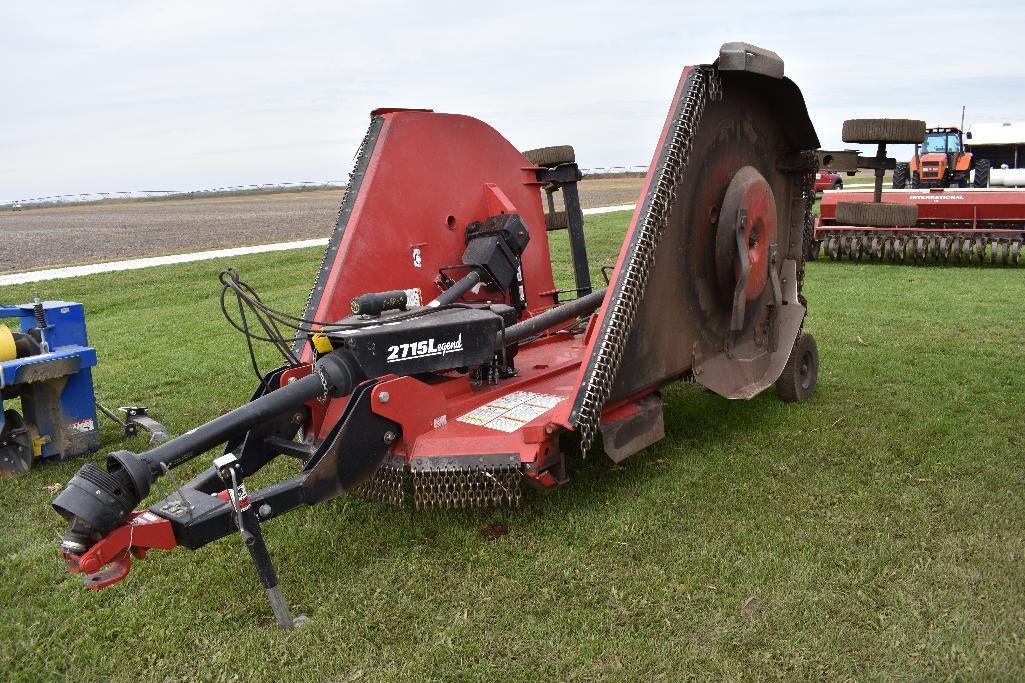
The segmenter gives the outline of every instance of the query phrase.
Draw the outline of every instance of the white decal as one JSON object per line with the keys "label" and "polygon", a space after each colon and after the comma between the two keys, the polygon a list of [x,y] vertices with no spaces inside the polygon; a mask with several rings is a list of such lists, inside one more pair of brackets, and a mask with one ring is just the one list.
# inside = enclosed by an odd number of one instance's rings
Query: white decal
{"label": "white decal", "polygon": [[434,356],[443,356],[450,353],[461,352],[463,348],[460,333],[458,337],[452,341],[439,343],[433,338],[410,343],[396,345],[388,347],[388,354],[386,362],[396,362]]}
{"label": "white decal", "polygon": [[497,398],[457,418],[458,421],[509,433],[514,432],[549,411],[565,398],[563,397],[524,391],[518,391]]}
{"label": "white decal", "polygon": [[447,424],[447,415],[441,415],[433,420],[433,428],[437,429]]}
{"label": "white decal", "polygon": [[71,431],[79,433],[85,433],[93,431],[96,429],[94,421],[88,418],[69,423],[68,428]]}
{"label": "white decal", "polygon": [[935,201],[944,200],[964,200],[966,196],[960,195],[934,194],[936,195],[910,195],[909,200],[920,200],[924,201],[929,200]]}
{"label": "white decal", "polygon": [[418,307],[422,305],[422,296],[420,288],[413,288],[404,290],[407,298],[407,306],[413,306]]}
{"label": "white decal", "polygon": [[422,268],[422,258],[421,249],[418,247],[412,247],[412,254],[413,266],[416,268]]}

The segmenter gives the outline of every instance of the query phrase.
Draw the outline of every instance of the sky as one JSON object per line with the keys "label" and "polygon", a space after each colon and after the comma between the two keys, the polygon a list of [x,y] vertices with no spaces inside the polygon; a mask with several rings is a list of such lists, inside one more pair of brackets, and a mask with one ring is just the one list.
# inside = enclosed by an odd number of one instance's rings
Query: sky
{"label": "sky", "polygon": [[346,179],[372,109],[383,106],[418,107],[471,115],[488,122],[520,149],[572,143],[581,167],[645,165],[649,161],[680,71],[684,65],[714,61],[723,42],[744,41],[774,50],[784,58],[787,75],[800,86],[824,148],[843,148],[839,132],[845,118],[888,117],[924,118],[930,125],[958,123],[965,104],[967,122],[1025,120],[1025,72],[1009,54],[1017,49],[1025,23],[1025,2],[926,3],[860,2],[561,2],[553,3],[300,1],[92,2],[3,3],[0,9],[0,202],[66,193],[200,189],[246,184]]}

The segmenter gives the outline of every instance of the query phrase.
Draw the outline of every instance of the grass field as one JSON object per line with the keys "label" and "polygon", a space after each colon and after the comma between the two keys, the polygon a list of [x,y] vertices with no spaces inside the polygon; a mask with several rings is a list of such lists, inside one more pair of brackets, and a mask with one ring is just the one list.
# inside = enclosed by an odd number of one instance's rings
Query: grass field
{"label": "grass field", "polygon": [[[20,480],[0,481],[0,679],[7,680],[546,680],[795,679],[1021,679],[1025,674],[1025,418],[1022,282],[1020,271],[816,262],[807,268],[808,329],[817,336],[822,362],[818,391],[806,404],[784,405],[770,392],[750,402],[727,402],[688,384],[667,390],[666,440],[616,467],[599,455],[574,463],[571,484],[551,494],[530,493],[520,510],[412,513],[350,498],[289,514],[264,528],[289,602],[313,621],[292,633],[277,631],[242,544],[232,536],[198,551],[153,552],[118,586],[94,593],[65,571],[55,549],[63,524],[50,508],[49,486],[67,481],[82,462],[39,467]],[[177,434],[244,401],[254,385],[241,340],[219,317],[216,273],[227,264],[214,261],[47,283],[43,295],[86,302],[91,338],[102,358],[95,376],[100,397],[111,404],[146,403]],[[240,258],[232,262],[271,304],[301,309],[320,257],[307,250]],[[607,214],[589,220],[596,263],[611,261],[627,214]],[[125,445],[108,423],[103,436],[111,448],[144,449],[142,437]],[[495,520],[509,524],[509,535],[485,541],[479,529]],[[0,288],[0,301],[25,301],[35,288]],[[295,465],[283,462],[255,484],[294,472]],[[193,473],[209,465],[205,458],[186,467]]]}

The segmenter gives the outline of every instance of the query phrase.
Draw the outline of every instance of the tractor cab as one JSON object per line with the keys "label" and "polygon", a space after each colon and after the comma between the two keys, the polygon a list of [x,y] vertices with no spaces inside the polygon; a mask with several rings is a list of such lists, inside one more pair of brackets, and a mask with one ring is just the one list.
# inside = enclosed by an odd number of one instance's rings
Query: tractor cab
{"label": "tractor cab", "polygon": [[923,142],[916,146],[916,152],[910,163],[910,168],[913,187],[968,187],[971,168],[971,154],[964,152],[962,131],[956,127],[928,128]]}

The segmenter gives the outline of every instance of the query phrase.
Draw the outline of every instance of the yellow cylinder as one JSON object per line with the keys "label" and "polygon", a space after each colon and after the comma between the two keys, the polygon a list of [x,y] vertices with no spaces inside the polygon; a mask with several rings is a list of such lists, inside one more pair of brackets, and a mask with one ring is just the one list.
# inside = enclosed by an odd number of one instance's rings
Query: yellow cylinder
{"label": "yellow cylinder", "polygon": [[17,354],[15,342],[12,332],[7,326],[0,324],[0,362],[12,360],[16,358]]}

